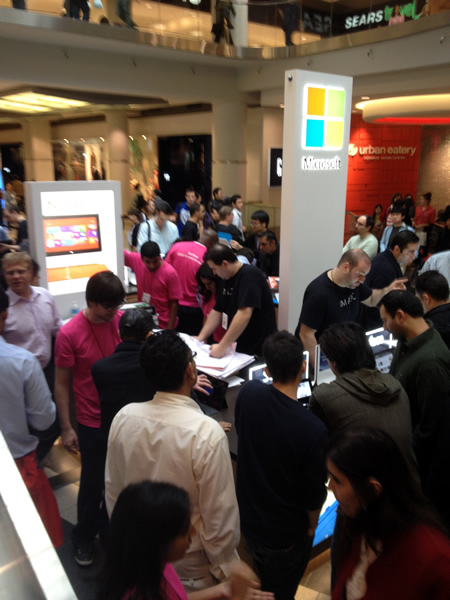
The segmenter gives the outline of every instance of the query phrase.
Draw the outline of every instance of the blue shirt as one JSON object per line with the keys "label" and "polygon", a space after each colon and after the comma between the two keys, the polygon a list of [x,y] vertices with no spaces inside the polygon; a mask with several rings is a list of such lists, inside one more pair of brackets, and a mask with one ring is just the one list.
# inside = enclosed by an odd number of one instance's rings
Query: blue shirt
{"label": "blue shirt", "polygon": [[28,454],[37,447],[38,439],[29,433],[29,426],[39,430],[45,430],[55,421],[56,409],[51,399],[51,395],[42,370],[38,360],[28,351],[8,343],[0,335],[0,427],[13,458],[19,458]]}

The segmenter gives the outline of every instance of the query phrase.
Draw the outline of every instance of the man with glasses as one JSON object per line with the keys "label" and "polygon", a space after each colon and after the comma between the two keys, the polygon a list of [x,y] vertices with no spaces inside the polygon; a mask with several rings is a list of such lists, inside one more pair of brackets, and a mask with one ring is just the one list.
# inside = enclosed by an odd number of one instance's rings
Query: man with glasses
{"label": "man with glasses", "polygon": [[360,249],[366,252],[370,259],[373,259],[376,255],[378,251],[378,240],[371,232],[374,225],[374,219],[368,215],[362,215],[357,218],[355,224],[356,235],[350,238],[343,249],[343,253],[352,249]]}
{"label": "man with glasses", "polygon": [[[102,449],[100,400],[91,373],[91,368],[95,362],[112,354],[120,341],[118,330],[121,313],[118,312],[125,300],[125,290],[119,278],[110,271],[102,271],[92,276],[87,283],[86,292],[87,308],[80,312],[59,330],[55,346],[55,397],[60,419],[62,443],[71,452],[80,451],[82,463],[78,501],[78,521],[72,533],[72,540],[74,547],[74,560],[81,566],[90,566],[93,561],[93,542],[97,532],[106,529],[107,522],[106,511],[100,509],[103,494],[105,453]],[[73,380],[73,386],[77,423],[77,434],[72,427],[69,410],[69,400],[71,376]]]}
{"label": "man with glasses", "polygon": [[299,335],[305,350],[309,351],[310,357],[310,364],[314,369],[314,351],[322,333],[330,324],[347,321],[356,321],[358,316],[360,302],[368,306],[375,307],[384,295],[393,289],[405,289],[402,279],[397,279],[384,289],[371,289],[365,284],[365,280],[371,269],[371,261],[364,251],[358,249],[345,252],[341,257],[336,267],[325,272],[311,282],[305,290],[301,312],[295,334]]}
{"label": "man with glasses", "polygon": [[141,353],[141,365],[150,382],[158,390],[150,402],[128,404],[115,417],[110,432],[105,476],[107,509],[110,514],[120,493],[128,485],[143,479],[164,480],[184,488],[189,494],[192,511],[192,525],[196,528],[191,544],[184,558],[174,566],[187,592],[203,589],[229,577],[229,562],[237,557],[235,550],[240,538],[239,516],[228,444],[225,433],[217,422],[205,415],[189,395],[197,379],[195,356],[175,331],[166,330],[154,333],[147,339]]}
{"label": "man with glasses", "polygon": [[[379,289],[389,285],[394,280],[403,276],[402,268],[404,268],[414,260],[419,244],[419,237],[413,232],[408,230],[404,230],[391,239],[389,248],[379,254],[372,260],[371,269],[366,280],[366,284],[371,288],[375,288]],[[366,332],[376,329],[382,326],[382,322],[378,308],[361,305],[358,320]]]}

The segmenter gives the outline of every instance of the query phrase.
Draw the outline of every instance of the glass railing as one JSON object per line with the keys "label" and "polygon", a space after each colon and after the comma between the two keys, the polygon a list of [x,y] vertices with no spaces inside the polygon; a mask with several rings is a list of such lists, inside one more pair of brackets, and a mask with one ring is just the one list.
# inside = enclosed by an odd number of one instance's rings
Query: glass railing
{"label": "glass railing", "polygon": [[[90,0],[89,22],[108,27],[126,27],[126,22],[140,32],[165,36],[174,36],[182,39],[197,40],[255,48],[276,48],[288,45],[299,46],[324,39],[364,31],[394,26],[399,29],[403,23],[421,20],[444,10],[446,5],[436,0],[415,0],[402,4],[383,3],[376,0],[361,0],[357,3],[358,9],[350,10],[344,2],[299,0],[217,0],[213,9],[214,0],[167,0],[130,2],[131,12],[128,19],[127,14],[117,15],[117,0]],[[27,10],[60,18],[67,18],[68,0],[63,4],[63,0],[13,0],[13,3],[26,3]],[[11,7],[11,0],[0,0],[0,7]]]}

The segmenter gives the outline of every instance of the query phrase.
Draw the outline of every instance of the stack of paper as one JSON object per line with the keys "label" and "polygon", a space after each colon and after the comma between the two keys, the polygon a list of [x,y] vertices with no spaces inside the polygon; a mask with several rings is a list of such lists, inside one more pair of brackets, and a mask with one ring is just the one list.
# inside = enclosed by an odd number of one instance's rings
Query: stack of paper
{"label": "stack of paper", "polygon": [[223,358],[213,358],[209,356],[210,346],[200,342],[196,339],[184,333],[180,333],[181,336],[193,352],[197,352],[196,365],[198,369],[207,374],[220,379],[224,379],[255,361],[254,356],[236,352],[230,348]]}

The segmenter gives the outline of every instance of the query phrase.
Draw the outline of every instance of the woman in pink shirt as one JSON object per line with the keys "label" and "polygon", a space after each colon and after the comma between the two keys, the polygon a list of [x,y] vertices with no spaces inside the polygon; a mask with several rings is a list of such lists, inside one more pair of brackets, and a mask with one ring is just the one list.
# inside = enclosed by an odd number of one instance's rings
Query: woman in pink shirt
{"label": "woman in pink shirt", "polygon": [[[121,493],[114,508],[111,518],[107,552],[105,563],[101,572],[97,600],[187,600],[187,595],[171,563],[181,559],[189,547],[193,530],[189,497],[186,491],[169,483],[146,481],[128,485]],[[251,587],[254,600],[273,600],[272,594],[257,591],[258,584],[254,573],[243,563],[238,563],[229,581],[191,594],[191,600],[218,600],[222,599],[243,600]]]}

